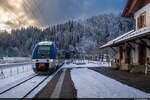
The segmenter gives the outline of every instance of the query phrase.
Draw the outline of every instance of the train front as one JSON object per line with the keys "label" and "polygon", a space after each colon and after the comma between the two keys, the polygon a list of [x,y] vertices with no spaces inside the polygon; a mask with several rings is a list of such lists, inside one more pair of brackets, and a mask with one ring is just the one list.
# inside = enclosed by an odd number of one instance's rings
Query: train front
{"label": "train front", "polygon": [[55,71],[56,69],[56,62],[55,64],[56,56],[56,51],[55,44],[51,42],[42,42],[38,43],[34,49],[32,56],[33,68],[34,72],[41,74],[49,74]]}

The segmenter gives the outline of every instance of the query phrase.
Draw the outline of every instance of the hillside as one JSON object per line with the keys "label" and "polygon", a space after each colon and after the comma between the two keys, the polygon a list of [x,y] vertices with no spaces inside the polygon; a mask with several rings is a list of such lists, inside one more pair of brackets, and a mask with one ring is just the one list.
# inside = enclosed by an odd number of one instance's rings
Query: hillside
{"label": "hillside", "polygon": [[11,34],[9,34],[5,31],[6,32],[0,32],[0,56],[31,56],[34,46],[37,42],[47,40],[55,41],[59,52],[66,50],[73,51],[82,52],[86,52],[88,49],[96,47],[97,45],[101,45],[112,39],[129,31],[134,28],[133,27],[133,21],[128,19],[122,18],[121,17],[110,14],[102,14],[104,15],[94,16],[85,20],[80,20],[76,21],[70,20],[63,24],[59,24],[55,25],[49,27],[44,30],[42,30],[36,27],[32,27],[24,28],[13,30],[12,29]]}

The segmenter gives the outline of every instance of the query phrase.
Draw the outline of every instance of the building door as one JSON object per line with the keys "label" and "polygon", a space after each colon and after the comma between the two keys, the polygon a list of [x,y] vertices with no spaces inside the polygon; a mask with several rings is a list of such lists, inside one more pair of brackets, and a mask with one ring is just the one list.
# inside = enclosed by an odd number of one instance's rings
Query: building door
{"label": "building door", "polygon": [[128,47],[127,45],[126,50],[125,63],[128,64],[132,63],[131,62],[131,49],[129,45]]}
{"label": "building door", "polygon": [[146,46],[144,44],[140,44],[138,48],[138,53],[139,57],[138,55],[138,61],[140,65],[144,65],[146,62],[145,63],[146,55]]}
{"label": "building door", "polygon": [[123,58],[123,48],[121,47],[119,47],[119,56],[120,62]]}

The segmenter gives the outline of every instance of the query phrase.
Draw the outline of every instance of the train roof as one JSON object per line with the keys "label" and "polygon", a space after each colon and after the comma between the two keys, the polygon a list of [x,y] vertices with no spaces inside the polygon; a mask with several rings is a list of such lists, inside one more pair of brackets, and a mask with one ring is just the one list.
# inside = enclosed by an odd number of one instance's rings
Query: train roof
{"label": "train roof", "polygon": [[53,42],[51,41],[41,41],[43,42],[39,42],[38,45],[52,45]]}

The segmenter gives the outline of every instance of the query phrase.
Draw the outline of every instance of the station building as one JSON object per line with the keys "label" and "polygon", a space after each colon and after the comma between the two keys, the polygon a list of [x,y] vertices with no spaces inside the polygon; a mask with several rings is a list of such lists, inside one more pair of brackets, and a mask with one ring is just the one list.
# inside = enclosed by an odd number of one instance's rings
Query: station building
{"label": "station building", "polygon": [[117,68],[121,70],[127,70],[131,72],[144,72],[147,64],[149,63],[150,53],[150,0],[128,0],[128,1],[124,10],[122,14],[122,17],[130,18],[134,18],[135,20],[135,25],[136,23],[134,30],[132,30],[120,36],[113,40],[112,40],[105,44],[100,47],[101,51],[102,49],[111,48],[111,50],[115,52],[115,55],[116,63],[112,64],[112,68]]}

